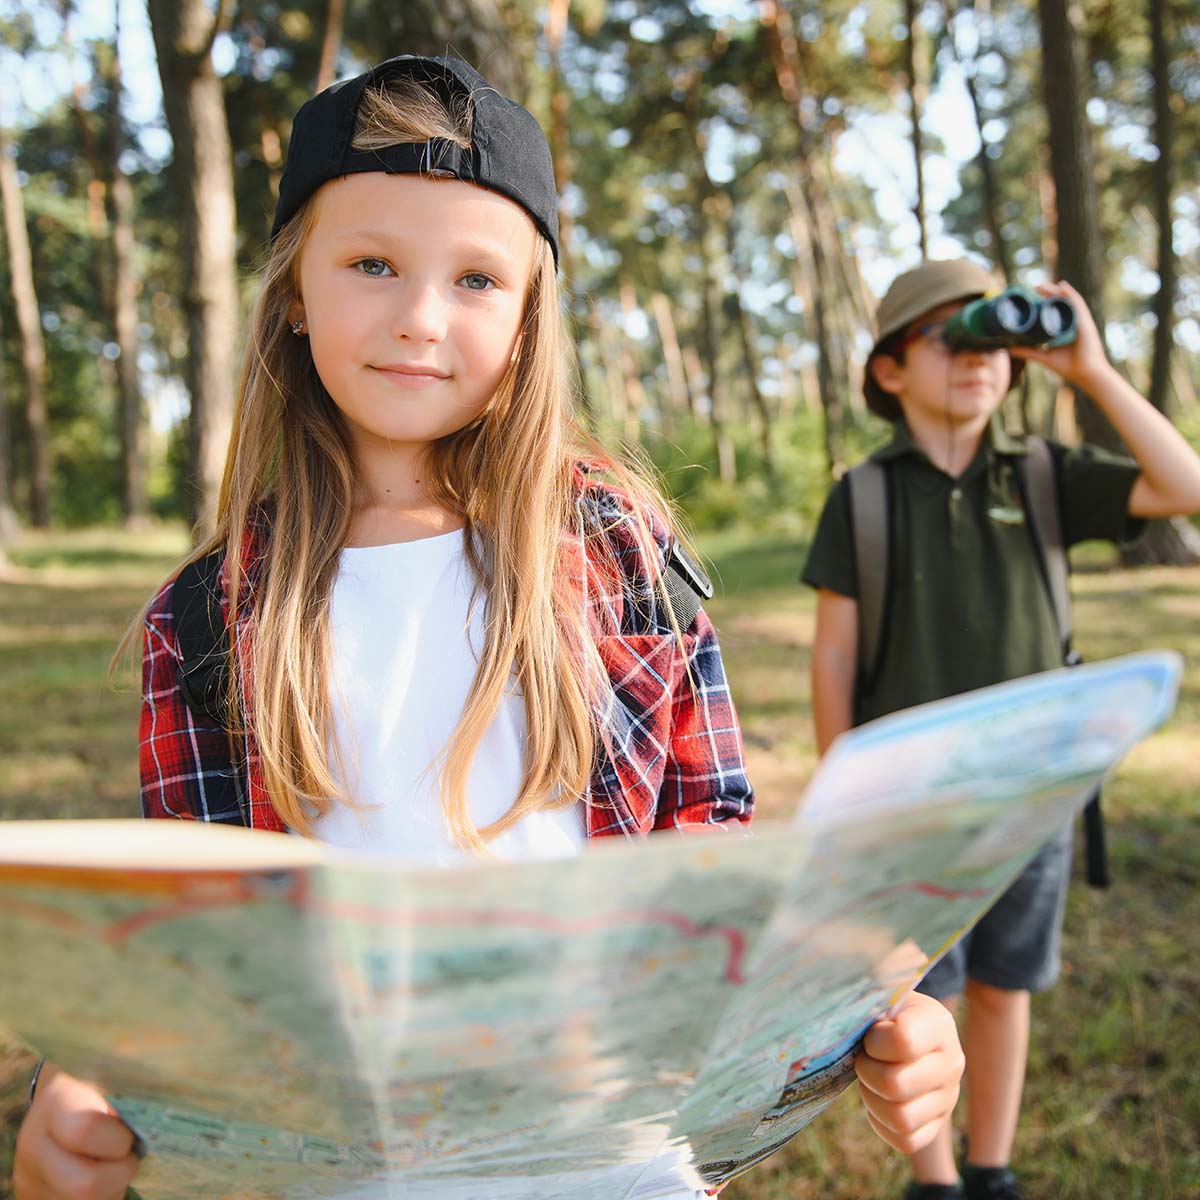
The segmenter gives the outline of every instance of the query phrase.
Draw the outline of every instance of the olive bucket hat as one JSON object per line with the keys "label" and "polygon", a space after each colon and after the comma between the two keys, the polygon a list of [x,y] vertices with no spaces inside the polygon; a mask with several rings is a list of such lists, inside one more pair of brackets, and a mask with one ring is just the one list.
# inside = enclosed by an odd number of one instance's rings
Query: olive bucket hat
{"label": "olive bucket hat", "polygon": [[[960,300],[965,301],[1000,290],[999,281],[985,269],[966,259],[951,260],[925,260],[918,267],[897,276],[879,304],[876,313],[876,340],[869,356],[864,374],[863,392],[869,410],[891,423],[902,417],[898,401],[877,384],[870,369],[871,359],[886,348],[886,343],[925,314],[942,305]],[[1017,384],[1024,364],[1013,358],[1012,384]]]}

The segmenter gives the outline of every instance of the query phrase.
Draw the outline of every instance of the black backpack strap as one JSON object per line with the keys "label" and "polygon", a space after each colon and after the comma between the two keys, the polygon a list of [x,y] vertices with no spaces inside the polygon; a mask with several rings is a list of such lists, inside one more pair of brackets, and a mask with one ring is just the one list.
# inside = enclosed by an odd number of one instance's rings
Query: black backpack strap
{"label": "black backpack strap", "polygon": [[665,560],[663,580],[672,611],[681,633],[689,628],[699,613],[703,601],[713,597],[713,586],[708,576],[677,540],[672,538]]}
{"label": "black backpack strap", "polygon": [[857,582],[859,645],[858,654],[860,687],[869,689],[880,664],[887,603],[887,589],[890,565],[890,521],[887,474],[885,465],[868,458],[847,472],[846,479],[849,491]]}
{"label": "black backpack strap", "polygon": [[227,728],[226,716],[228,689],[228,640],[222,612],[219,576],[225,555],[222,549],[187,564],[179,573],[172,588],[172,612],[181,661],[177,669],[177,679],[185,701],[194,714],[206,716]]}
{"label": "black backpack strap", "polygon": [[[1032,436],[1027,439],[1027,453],[1016,461],[1027,515],[1041,567],[1055,613],[1064,663],[1070,667],[1081,661],[1073,645],[1073,629],[1069,585],[1069,561],[1066,547],[1056,467],[1052,450],[1045,439]],[[1083,809],[1087,880],[1092,887],[1107,888],[1111,881],[1107,854],[1105,833],[1099,787]]]}
{"label": "black backpack strap", "polygon": [[1073,629],[1069,585],[1069,564],[1065,542],[1056,470],[1052,450],[1044,438],[1030,436],[1027,440],[1027,453],[1017,459],[1018,473],[1022,486],[1026,511],[1055,614],[1064,661],[1069,665],[1073,656]]}

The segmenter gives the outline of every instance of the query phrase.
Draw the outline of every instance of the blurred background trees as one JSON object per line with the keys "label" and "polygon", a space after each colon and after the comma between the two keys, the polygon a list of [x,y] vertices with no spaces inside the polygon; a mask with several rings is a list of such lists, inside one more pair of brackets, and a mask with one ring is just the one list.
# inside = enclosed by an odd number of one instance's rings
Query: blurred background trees
{"label": "blurred background trees", "polygon": [[[114,0],[0,0],[0,69],[9,83],[0,115],[0,188],[5,218],[0,270],[0,539],[24,525],[142,522],[150,515],[204,521],[216,496],[245,314],[268,232],[293,112],[314,89],[394,52],[459,52],[538,115],[552,142],[563,203],[565,300],[578,349],[581,417],[604,437],[640,443],[701,527],[746,520],[804,536],[829,478],[885,435],[860,400],[874,298],[926,248],[934,258],[968,252],[1012,281],[1067,276],[1097,305],[1116,364],[1168,414],[1199,434],[1200,182],[1182,167],[1200,152],[1200,29],[1186,0],[994,0],[863,4],[848,0],[414,0],[401,6],[350,0]],[[1069,438],[1111,439],[1096,409],[1035,371],[1005,412],[1010,424]],[[1153,558],[1186,556],[1186,531],[1154,540]]]}

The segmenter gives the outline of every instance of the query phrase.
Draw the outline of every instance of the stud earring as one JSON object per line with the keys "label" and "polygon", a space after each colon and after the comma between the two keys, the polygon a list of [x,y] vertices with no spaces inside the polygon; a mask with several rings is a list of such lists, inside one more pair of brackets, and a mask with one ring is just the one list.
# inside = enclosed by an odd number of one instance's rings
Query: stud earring
{"label": "stud earring", "polygon": [[305,331],[305,322],[301,319],[292,322],[290,326],[292,333],[297,336],[302,335]]}

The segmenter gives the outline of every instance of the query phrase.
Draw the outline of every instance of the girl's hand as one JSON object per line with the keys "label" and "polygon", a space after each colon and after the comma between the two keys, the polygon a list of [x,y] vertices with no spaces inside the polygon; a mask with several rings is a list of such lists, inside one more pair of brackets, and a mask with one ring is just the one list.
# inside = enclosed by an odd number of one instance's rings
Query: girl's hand
{"label": "girl's hand", "polygon": [[18,1133],[13,1174],[16,1200],[122,1200],[140,1164],[134,1153],[134,1136],[95,1088],[47,1065],[38,1080],[34,1101]]}
{"label": "girl's hand", "polygon": [[953,1016],[939,1001],[914,992],[905,999],[893,1017],[880,1020],[868,1031],[855,1064],[861,1093],[871,1126],[890,1145],[908,1156],[930,1143],[957,1103],[965,1061]]}
{"label": "girl's hand", "polygon": [[1040,363],[1057,373],[1069,384],[1090,392],[1099,376],[1114,370],[1107,358],[1097,326],[1083,298],[1076,289],[1063,280],[1054,283],[1039,285],[1036,290],[1044,297],[1055,297],[1068,300],[1074,308],[1076,321],[1076,338],[1071,344],[1047,350],[1038,348],[1014,346],[1009,349],[1012,357]]}

